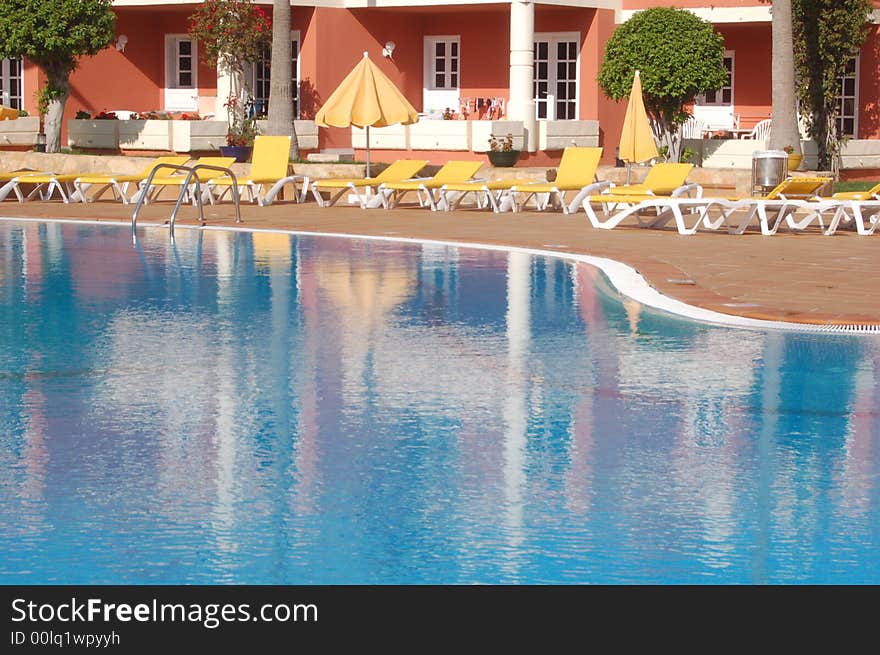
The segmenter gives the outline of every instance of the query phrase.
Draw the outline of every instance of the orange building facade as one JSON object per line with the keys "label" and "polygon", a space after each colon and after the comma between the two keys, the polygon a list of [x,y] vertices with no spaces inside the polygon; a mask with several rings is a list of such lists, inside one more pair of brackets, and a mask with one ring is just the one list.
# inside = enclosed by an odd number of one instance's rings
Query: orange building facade
{"label": "orange building facade", "polygon": [[[729,87],[698,101],[695,112],[731,112],[739,129],[747,129],[771,115],[770,5],[756,0],[681,0],[660,3],[638,0],[505,0],[500,2],[373,0],[296,0],[292,8],[292,39],[298,88],[297,111],[302,118],[312,118],[321,104],[366,51],[428,119],[449,110],[458,117],[490,119],[506,118],[536,121],[598,121],[598,145],[617,144],[624,107],[607,99],[596,82],[605,44],[617,25],[642,9],[660,4],[686,8],[711,21],[725,40],[726,62],[731,72]],[[76,112],[168,110],[223,115],[224,88],[216,70],[198,62],[198,45],[187,38],[188,17],[199,4],[171,1],[119,0],[113,4],[117,17],[117,43],[93,57],[83,59],[74,75],[65,118],[73,118]],[[880,139],[880,111],[878,105],[880,35],[876,22],[846,79],[841,81],[844,131],[858,139]],[[36,113],[35,94],[41,83],[39,70],[27,62],[3,62],[3,102]],[[321,129],[319,148],[351,148],[353,136],[349,130]],[[268,87],[268,67],[257,61],[250,76],[259,107],[264,108]],[[530,80],[511,51],[524,40],[533,44]],[[525,110],[511,95],[525,83],[532,85]],[[534,138],[523,143],[536,164],[544,158]],[[382,56],[387,42],[395,43],[391,56]],[[606,146],[605,160],[613,159],[613,152]]]}

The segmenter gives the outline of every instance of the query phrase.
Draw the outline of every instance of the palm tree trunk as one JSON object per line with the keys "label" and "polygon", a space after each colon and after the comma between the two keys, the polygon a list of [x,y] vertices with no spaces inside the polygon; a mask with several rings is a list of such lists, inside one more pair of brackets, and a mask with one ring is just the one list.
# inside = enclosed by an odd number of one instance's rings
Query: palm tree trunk
{"label": "palm tree trunk", "polygon": [[273,0],[271,67],[269,107],[267,133],[271,135],[292,135],[291,156],[295,159],[299,159],[299,148],[295,128],[293,109],[293,93],[291,39],[291,15],[290,0]]}
{"label": "palm tree trunk", "polygon": [[772,0],[772,60],[771,64],[772,82],[772,119],[769,143],[770,148],[780,150],[787,146],[792,146],[795,153],[802,153],[797,115],[797,104],[795,88],[795,74],[793,48],[791,0]]}

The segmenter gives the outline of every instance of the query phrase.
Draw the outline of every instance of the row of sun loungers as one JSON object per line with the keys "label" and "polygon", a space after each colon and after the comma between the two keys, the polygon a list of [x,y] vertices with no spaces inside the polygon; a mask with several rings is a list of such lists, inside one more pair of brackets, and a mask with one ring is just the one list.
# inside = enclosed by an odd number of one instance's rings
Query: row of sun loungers
{"label": "row of sun loungers", "polygon": [[[141,171],[133,174],[123,174],[110,172],[61,174],[43,171],[18,171],[0,174],[0,202],[13,192],[20,202],[37,198],[48,201],[56,194],[66,203],[73,201],[87,202],[96,200],[110,190],[116,199],[124,203],[136,202],[142,194],[154,199],[163,188],[184,186],[187,175],[181,174],[180,167],[191,161],[189,156],[158,157]],[[290,145],[290,137],[260,136],[255,143],[253,162],[249,176],[237,176],[234,183],[254,202],[264,205],[271,204],[285,185],[299,183],[308,185],[308,177],[288,174]],[[219,173],[215,168],[228,168],[235,162],[233,157],[202,157],[194,161],[192,165],[209,166],[213,168],[197,168],[194,173],[204,198],[212,202],[225,196],[234,187],[233,178]],[[154,169],[156,173],[147,189],[146,184]],[[129,196],[129,185],[134,185],[137,190]],[[26,197],[21,189],[26,187],[30,189]]]}
{"label": "row of sun loungers", "polygon": [[[632,219],[640,227],[662,227],[672,221],[680,234],[723,229],[740,235],[755,222],[763,235],[773,235],[784,225],[790,231],[803,231],[815,222],[825,234],[833,234],[841,225],[853,223],[859,235],[874,234],[880,224],[880,185],[866,192],[845,192],[822,198],[817,193],[832,180],[825,177],[791,177],[761,198],[704,197],[701,186],[686,181],[693,165],[664,163],[652,166],[642,183],[618,186],[595,179],[603,148],[571,147],[565,150],[554,182],[513,179],[501,180],[475,180],[482,163],[470,161],[450,161],[429,178],[414,177],[429,163],[424,160],[399,159],[373,178],[309,180],[305,175],[289,175],[290,137],[260,136],[256,141],[250,175],[234,178],[211,169],[196,169],[197,183],[186,190],[192,200],[197,192],[210,203],[221,200],[237,185],[253,203],[270,205],[286,185],[292,185],[296,202],[304,202],[310,190],[320,207],[328,207],[347,195],[355,197],[362,208],[375,207],[393,208],[408,194],[415,193],[420,206],[435,210],[455,210],[470,195],[478,208],[496,211],[522,211],[530,200],[539,212],[552,207],[570,215],[582,211],[595,229],[612,229]],[[136,174],[57,174],[38,171],[22,171],[0,174],[0,201],[13,192],[20,201],[37,197],[48,200],[57,192],[64,202],[95,200],[109,190],[122,203],[155,199],[162,188],[185,186],[186,178],[178,169],[190,160],[187,156],[158,158]],[[193,163],[226,169],[232,165],[232,158],[202,157]],[[34,186],[26,198],[22,191],[23,185]],[[129,186],[134,184],[138,190],[129,197]],[[151,173],[158,168],[152,180],[146,185]]]}
{"label": "row of sun loungers", "polygon": [[[823,198],[817,195],[832,179],[825,177],[790,177],[763,197],[753,198],[704,197],[701,186],[686,181],[693,165],[665,163],[653,166],[640,184],[615,186],[595,179],[602,148],[572,148],[565,149],[556,180],[544,183],[527,180],[471,180],[481,166],[473,162],[448,162],[431,178],[409,179],[427,164],[422,160],[398,160],[374,178],[339,180],[320,180],[312,182],[312,193],[321,206],[331,206],[347,193],[355,195],[361,207],[382,206],[393,209],[407,193],[416,192],[420,205],[434,210],[454,210],[471,194],[478,208],[491,208],[495,211],[521,211],[532,198],[537,209],[557,208],[568,214],[584,211],[591,225],[598,229],[612,229],[632,218],[640,227],[662,227],[672,221],[680,234],[693,234],[700,230],[725,230],[740,235],[755,223],[763,235],[773,235],[783,226],[792,231],[803,231],[815,222],[827,234],[832,234],[843,224],[854,223],[858,234],[873,234],[880,223],[880,186],[867,192],[846,192]],[[574,193],[572,200],[566,199],[566,193]]]}

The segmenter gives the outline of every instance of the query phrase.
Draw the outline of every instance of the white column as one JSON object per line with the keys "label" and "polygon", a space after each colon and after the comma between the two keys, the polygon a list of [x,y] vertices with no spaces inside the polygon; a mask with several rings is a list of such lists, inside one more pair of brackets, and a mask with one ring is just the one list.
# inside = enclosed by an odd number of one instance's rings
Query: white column
{"label": "white column", "polygon": [[226,120],[227,116],[227,109],[225,105],[232,91],[232,77],[227,68],[218,62],[217,67],[217,82],[216,86],[217,92],[215,114],[216,119],[221,120]]}
{"label": "white column", "polygon": [[509,83],[510,95],[507,114],[510,119],[523,122],[525,134],[525,149],[533,153],[537,148],[537,138],[535,112],[535,106],[533,100],[534,68],[534,4],[532,0],[511,0],[510,45],[510,79]]}

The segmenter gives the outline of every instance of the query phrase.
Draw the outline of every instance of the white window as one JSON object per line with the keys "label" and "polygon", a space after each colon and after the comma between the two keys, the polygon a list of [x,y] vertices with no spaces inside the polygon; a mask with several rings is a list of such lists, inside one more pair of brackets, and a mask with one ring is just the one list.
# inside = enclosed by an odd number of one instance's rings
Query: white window
{"label": "white window", "polygon": [[859,56],[849,59],[843,74],[839,79],[837,130],[839,136],[857,137],[858,131],[858,100]]}
{"label": "white window", "polygon": [[723,58],[723,65],[727,73],[727,79],[724,85],[720,89],[713,91],[709,91],[703,96],[699,98],[697,104],[715,106],[730,106],[734,105],[733,98],[734,74],[734,51],[725,51]]}
{"label": "white window", "polygon": [[558,34],[536,34],[534,45],[534,96],[536,107],[536,115],[537,119],[560,120],[576,119],[578,115],[579,81],[579,50],[580,34],[575,32]]}
{"label": "white window", "polygon": [[166,88],[175,89],[192,89],[197,88],[197,53],[196,44],[191,38],[181,35],[166,35]]}
{"label": "white window", "polygon": [[[250,77],[249,81],[254,102],[254,110],[258,116],[263,116],[268,113],[271,79],[271,48],[266,47],[259,61],[254,63],[248,73]],[[292,31],[291,36],[291,47],[293,86],[292,90],[294,117],[298,119],[300,115],[299,88],[299,31]]]}
{"label": "white window", "polygon": [[459,90],[460,56],[460,48],[459,37],[426,37],[426,44],[427,48],[426,58],[429,70],[426,82],[426,87],[433,90]]}
{"label": "white window", "polygon": [[17,59],[4,59],[0,60],[0,104],[10,108],[23,109],[23,68],[22,59]]}
{"label": "white window", "polygon": [[428,36],[424,38],[424,58],[423,111],[429,114],[434,114],[438,115],[446,109],[458,110],[460,106],[460,89],[461,59],[460,36]]}

